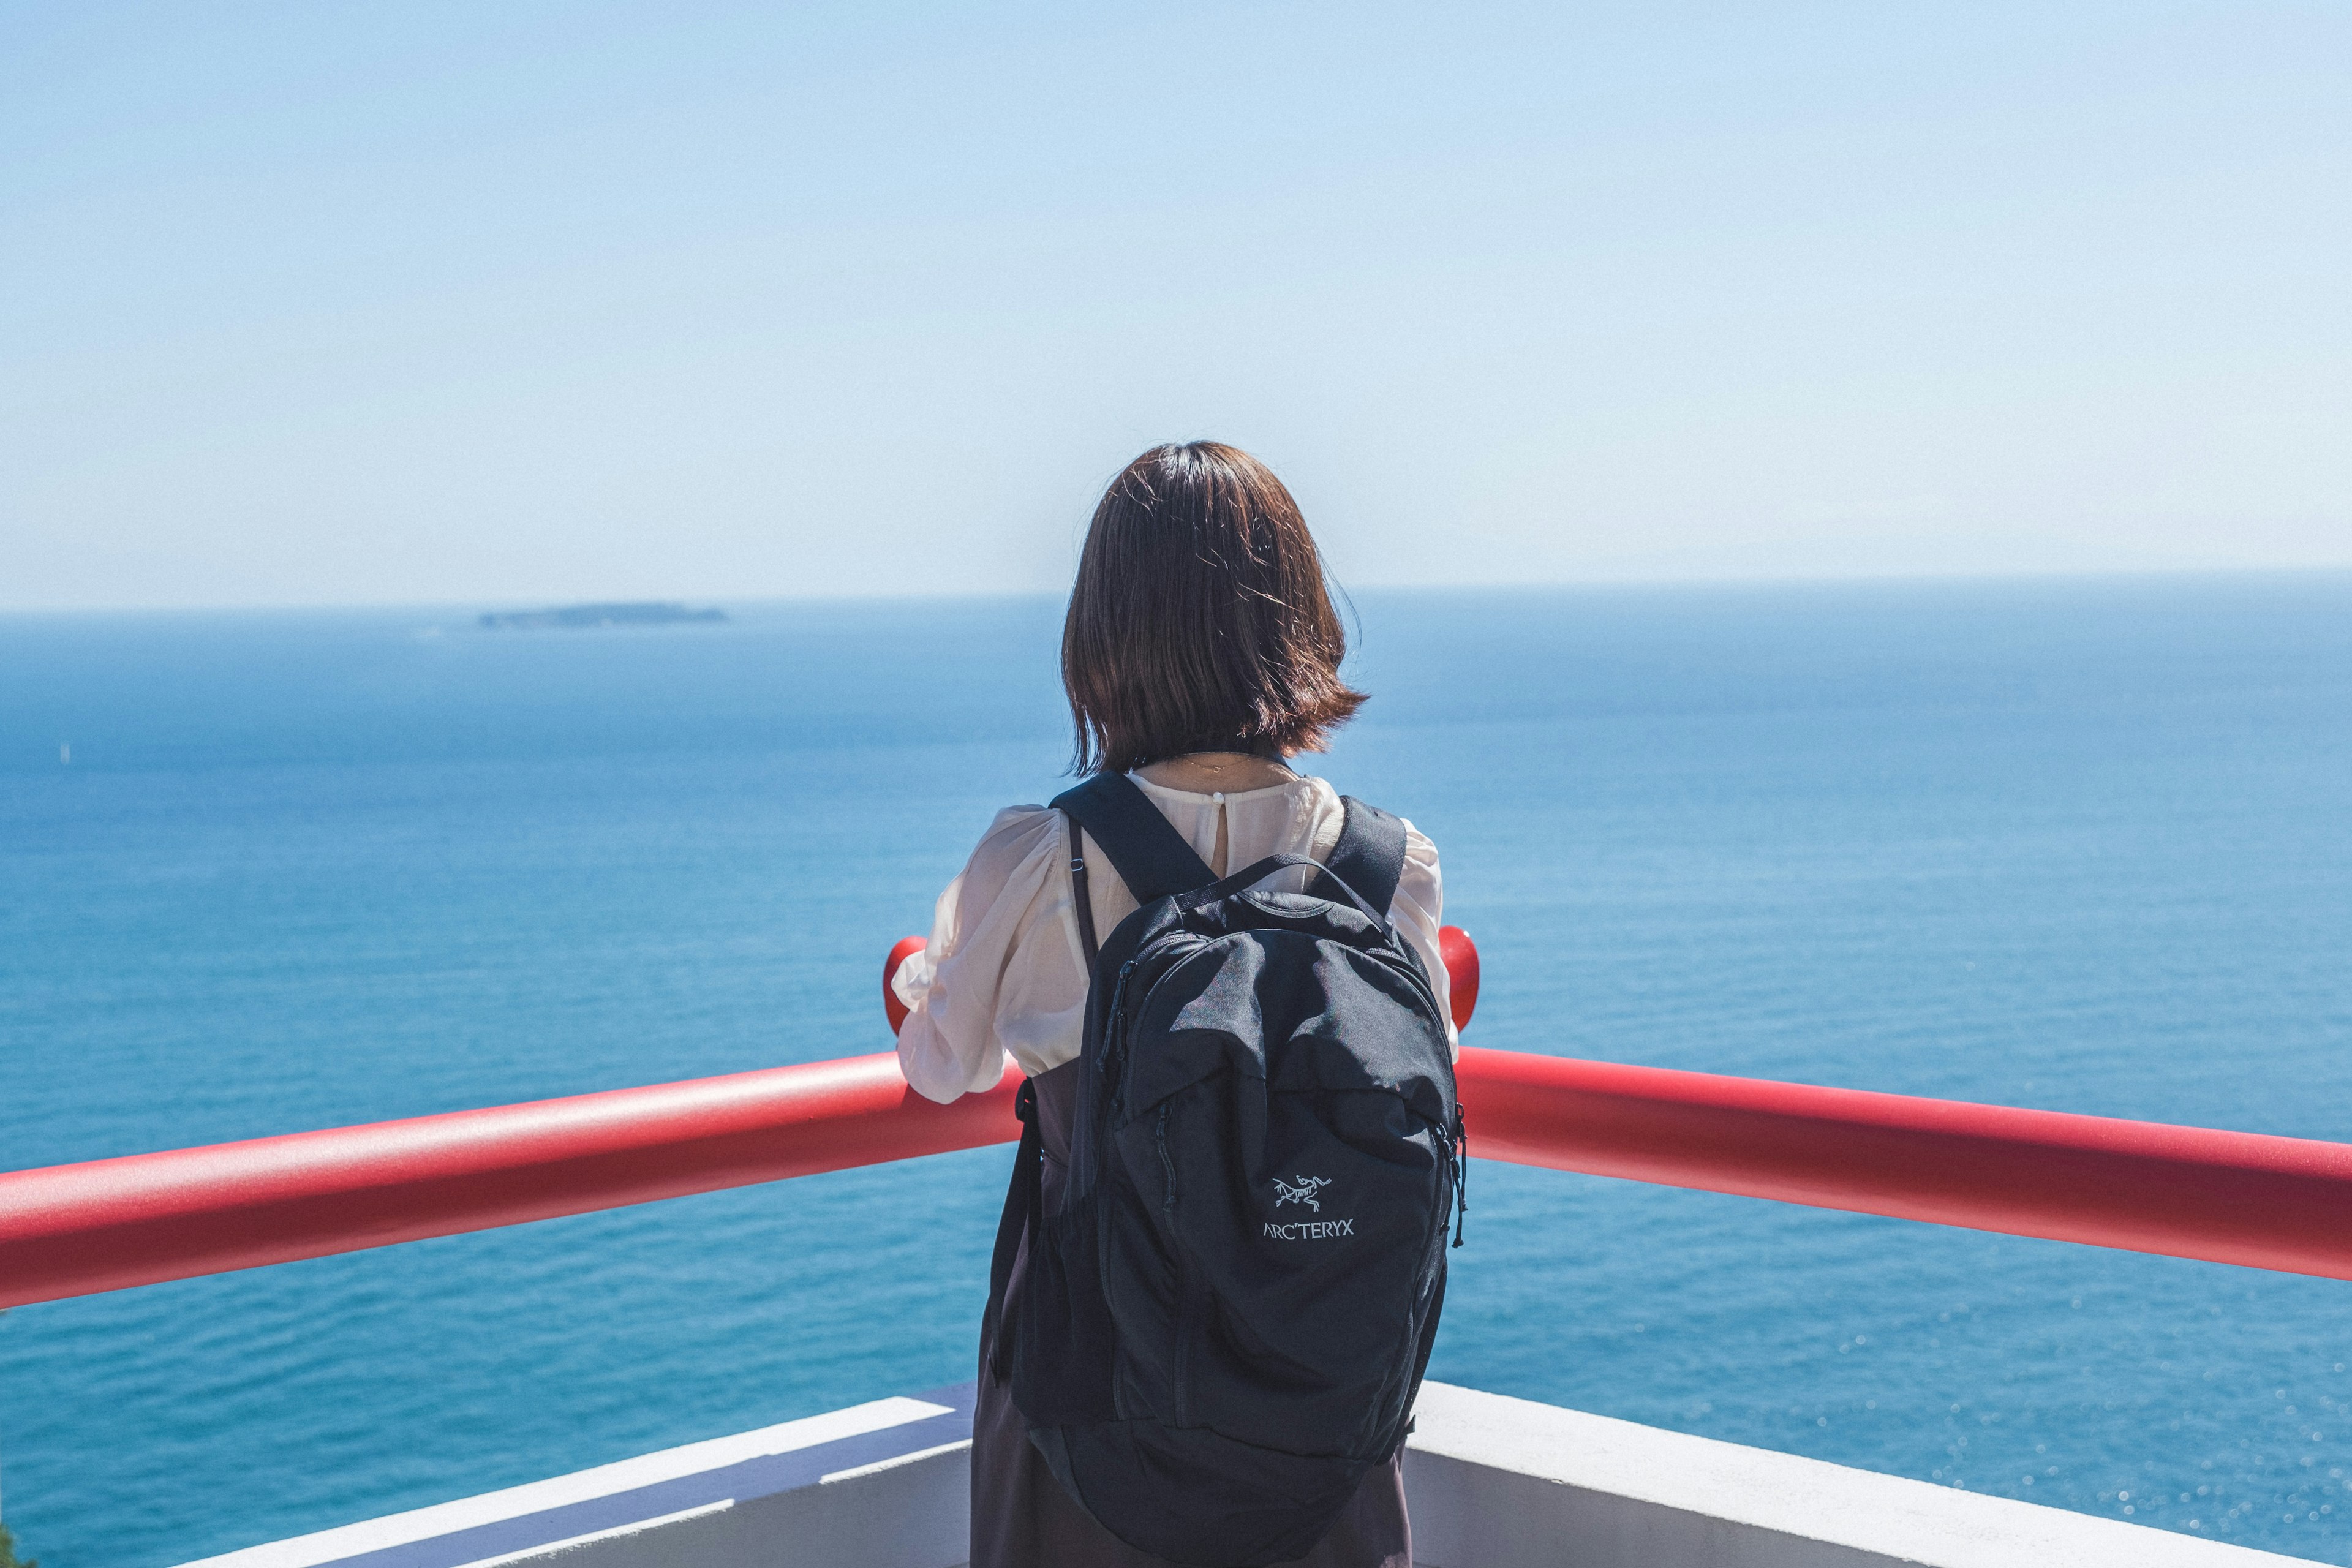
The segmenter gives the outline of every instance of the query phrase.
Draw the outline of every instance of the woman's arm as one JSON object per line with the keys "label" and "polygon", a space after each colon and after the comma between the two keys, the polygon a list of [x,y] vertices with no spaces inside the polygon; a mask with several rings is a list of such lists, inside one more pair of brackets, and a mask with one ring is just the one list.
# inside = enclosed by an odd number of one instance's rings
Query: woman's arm
{"label": "woman's arm", "polygon": [[[1085,984],[1055,927],[1066,921],[1068,895],[1056,881],[1058,830],[1055,813],[1025,805],[1000,812],[961,874],[939,898],[927,950],[906,960],[893,978],[893,990],[910,1011],[898,1031],[898,1052],[906,1078],[920,1094],[940,1102],[994,1087],[1002,1077],[1008,1047],[1033,1072],[1037,1032],[1051,1028],[1064,1010],[1082,1021]],[[1075,1000],[1061,994],[1076,985]]]}

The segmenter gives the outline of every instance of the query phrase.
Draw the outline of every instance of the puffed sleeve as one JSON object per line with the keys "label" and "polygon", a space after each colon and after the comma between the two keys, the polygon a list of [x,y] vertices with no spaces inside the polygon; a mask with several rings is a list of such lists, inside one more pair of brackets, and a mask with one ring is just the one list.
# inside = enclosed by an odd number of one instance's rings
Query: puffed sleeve
{"label": "puffed sleeve", "polygon": [[961,874],[940,897],[927,949],[903,963],[893,979],[894,991],[910,1010],[898,1035],[898,1053],[907,1079],[921,1095],[944,1104],[966,1093],[992,1089],[1001,1079],[1008,1047],[1034,1073],[1038,1036],[1082,1031],[1086,980],[1069,937],[1058,929],[1068,920],[1068,896],[1060,889],[1059,818],[1043,807],[1023,806],[1000,812]]}
{"label": "puffed sleeve", "polygon": [[1389,912],[1391,922],[1415,951],[1430,978],[1441,1012],[1446,1016],[1449,1046],[1457,1059],[1461,1044],[1452,1022],[1449,975],[1442,958],[1439,938],[1442,924],[1443,893],[1437,850],[1433,843],[1407,822],[1405,863]]}

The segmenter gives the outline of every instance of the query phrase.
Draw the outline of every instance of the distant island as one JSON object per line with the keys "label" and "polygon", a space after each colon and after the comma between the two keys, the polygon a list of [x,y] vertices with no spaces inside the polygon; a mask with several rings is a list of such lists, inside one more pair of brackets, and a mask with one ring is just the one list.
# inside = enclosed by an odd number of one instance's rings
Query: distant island
{"label": "distant island", "polygon": [[719,608],[691,609],[678,603],[641,602],[584,605],[532,611],[485,613],[478,617],[481,627],[496,629],[583,628],[724,622],[730,618]]}

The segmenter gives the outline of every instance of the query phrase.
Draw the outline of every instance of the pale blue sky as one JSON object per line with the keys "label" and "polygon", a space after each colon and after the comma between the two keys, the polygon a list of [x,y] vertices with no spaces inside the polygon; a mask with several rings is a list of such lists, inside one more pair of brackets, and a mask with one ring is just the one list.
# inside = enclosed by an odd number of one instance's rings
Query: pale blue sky
{"label": "pale blue sky", "polygon": [[1256,449],[1289,479],[1349,585],[2352,564],[2352,9],[2340,5],[779,6],[306,4],[7,6],[0,26],[0,608],[703,597],[1062,588],[1092,494],[1128,455],[1154,440],[1213,435]]}

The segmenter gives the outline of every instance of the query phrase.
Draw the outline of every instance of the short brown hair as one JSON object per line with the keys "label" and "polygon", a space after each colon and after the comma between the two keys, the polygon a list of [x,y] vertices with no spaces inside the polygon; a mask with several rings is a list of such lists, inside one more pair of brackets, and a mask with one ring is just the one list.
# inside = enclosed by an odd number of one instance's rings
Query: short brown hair
{"label": "short brown hair", "polygon": [[1329,734],[1367,700],[1339,679],[1347,637],[1329,598],[1319,552],[1290,493],[1263,463],[1237,448],[1213,441],[1157,447],[1134,460],[1110,483],[1093,514],[1066,620],[1061,665],[1076,731],[1076,772],[1126,771],[1191,752],[1232,750],[1281,754],[1323,749]]}

